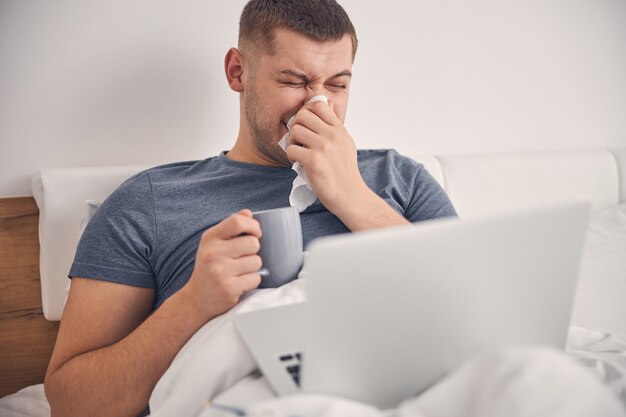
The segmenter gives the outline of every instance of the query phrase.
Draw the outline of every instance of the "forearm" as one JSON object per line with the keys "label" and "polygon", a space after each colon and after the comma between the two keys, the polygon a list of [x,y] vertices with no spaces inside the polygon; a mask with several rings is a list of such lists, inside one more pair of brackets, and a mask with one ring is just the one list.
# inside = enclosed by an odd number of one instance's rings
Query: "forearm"
{"label": "forearm", "polygon": [[194,312],[192,304],[185,302],[185,294],[180,291],[171,297],[153,314],[125,338],[109,346],[80,355],[70,360],[48,375],[46,379],[46,393],[52,409],[52,417],[63,416],[136,416],[145,408],[155,385],[171,363],[176,354],[185,343],[206,320]]}
{"label": "forearm", "polygon": [[333,212],[352,232],[410,224],[409,221],[391,207],[381,198],[368,188],[366,187],[357,193],[351,195],[351,200],[337,205]]}

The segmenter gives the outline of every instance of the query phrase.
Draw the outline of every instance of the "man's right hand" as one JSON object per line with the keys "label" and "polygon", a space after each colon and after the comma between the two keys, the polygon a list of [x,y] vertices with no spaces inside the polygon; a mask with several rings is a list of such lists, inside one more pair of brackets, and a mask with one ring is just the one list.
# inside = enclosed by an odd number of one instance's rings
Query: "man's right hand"
{"label": "man's right hand", "polygon": [[242,210],[204,232],[198,248],[194,270],[190,279],[182,289],[170,297],[155,311],[151,312],[155,290],[93,279],[73,278],[55,347],[46,377],[45,388],[53,417],[70,416],[77,417],[96,415],[107,417],[135,417],[147,404],[154,387],[181,348],[194,333],[209,320],[233,307],[244,292],[257,287],[261,281],[257,272],[261,265],[261,260],[256,254],[259,249],[260,226],[249,210]]}
{"label": "man's right hand", "polygon": [[250,210],[244,209],[232,215],[203,233],[196,255],[194,270],[189,280],[182,290],[204,316],[208,320],[227,311],[235,306],[245,292],[258,287],[261,281],[258,271],[262,265],[261,259],[257,254],[260,248],[261,229],[259,223],[253,218]]}

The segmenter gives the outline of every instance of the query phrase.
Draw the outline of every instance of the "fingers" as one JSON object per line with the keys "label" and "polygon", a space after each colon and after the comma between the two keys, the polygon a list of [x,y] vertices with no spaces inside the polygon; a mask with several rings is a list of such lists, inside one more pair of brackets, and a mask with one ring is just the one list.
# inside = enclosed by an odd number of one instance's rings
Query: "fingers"
{"label": "fingers", "polygon": [[[210,263],[223,260],[237,260],[244,257],[249,257],[257,254],[260,248],[260,243],[257,237],[250,235],[244,235],[229,239],[215,239],[210,236],[211,229],[204,233],[199,246],[197,256],[201,262]],[[259,265],[248,270],[242,272],[248,272],[260,268]]]}
{"label": "fingers", "polygon": [[257,238],[261,238],[261,229],[258,221],[252,218],[252,213],[249,209],[244,209],[232,215],[216,225],[209,229],[203,234],[203,238],[230,239],[234,238],[243,234],[255,236]]}
{"label": "fingers", "polygon": [[290,161],[296,161],[301,162],[302,166],[307,167],[311,165],[309,158],[311,154],[311,151],[301,146],[294,145],[292,144],[286,148],[286,155]]}
{"label": "fingers", "polygon": [[318,102],[306,105],[299,110],[294,119],[291,125],[291,129],[299,125],[303,126],[318,134],[322,134],[333,127],[342,125],[342,124],[330,106],[322,102]]}
{"label": "fingers", "polygon": [[191,276],[185,286],[186,292],[191,295],[192,299],[199,300],[201,307],[199,311],[203,313],[208,320],[230,309],[239,301],[242,294],[259,286],[261,279],[257,271],[262,267],[262,260],[257,254],[260,248],[259,239],[261,235],[260,225],[252,216],[252,212],[246,209],[234,214],[207,230],[203,233],[197,250],[194,268]]}
{"label": "fingers", "polygon": [[220,281],[227,287],[232,287],[235,293],[242,292],[255,288],[259,285],[261,278],[258,272],[262,265],[260,257],[256,255],[243,257],[238,259],[222,259],[212,265],[207,276],[209,280]]}
{"label": "fingers", "polygon": [[322,102],[317,102],[306,105],[297,113],[291,126],[290,143],[310,148],[317,148],[328,145],[328,139],[341,138],[340,133],[343,129],[343,125],[335,114],[332,107]]}
{"label": "fingers", "polygon": [[307,109],[297,115],[290,132],[290,143],[308,148],[315,148],[325,143],[330,138],[334,137],[334,131],[336,128],[327,124],[315,114]]}
{"label": "fingers", "polygon": [[245,274],[238,277],[237,278],[239,282],[240,287],[243,292],[251,290],[257,288],[261,282],[261,278],[258,273],[254,272],[256,273]]}
{"label": "fingers", "polygon": [[297,113],[292,123],[291,128],[291,133],[293,134],[295,129],[299,127],[303,127],[317,134],[322,134],[329,126],[329,124],[321,118],[309,108],[304,107]]}
{"label": "fingers", "polygon": [[235,259],[231,259],[225,260],[224,265],[224,275],[237,277],[242,276],[248,274],[252,274],[256,273],[261,269],[262,265],[261,258],[257,255],[251,255]]}
{"label": "fingers", "polygon": [[323,142],[322,135],[311,130],[307,127],[300,124],[296,124],[291,128],[290,145],[298,145],[310,148],[314,147],[318,144]]}
{"label": "fingers", "polygon": [[315,115],[325,123],[331,126],[337,126],[342,124],[338,117],[334,111],[334,105],[331,101],[327,104],[319,100],[318,102],[307,104],[302,108],[298,115],[302,112],[308,111]]}
{"label": "fingers", "polygon": [[245,256],[256,255],[260,248],[260,244],[259,239],[261,235],[260,223],[251,217],[252,213],[248,210],[242,210],[207,230],[203,233],[199,244],[197,256],[199,261],[209,263],[223,259],[237,259]]}
{"label": "fingers", "polygon": [[194,273],[201,277],[201,282],[210,287],[217,285],[220,289],[215,293],[237,293],[246,291],[259,285],[261,279],[258,273],[262,266],[262,259],[256,254],[260,248],[258,239],[253,236],[241,236],[230,240],[223,240],[215,239],[202,241],[197,252]]}
{"label": "fingers", "polygon": [[248,235],[243,235],[232,239],[223,241],[221,248],[224,256],[228,256],[234,258],[239,258],[244,256],[257,254],[260,249],[260,241],[256,236]]}

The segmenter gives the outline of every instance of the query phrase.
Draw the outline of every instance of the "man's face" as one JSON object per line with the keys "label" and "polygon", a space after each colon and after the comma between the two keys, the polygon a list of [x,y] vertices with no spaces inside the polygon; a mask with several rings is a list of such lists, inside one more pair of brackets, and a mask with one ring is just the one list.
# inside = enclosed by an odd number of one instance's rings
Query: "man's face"
{"label": "man's face", "polygon": [[352,63],[352,44],[350,36],[346,35],[340,41],[318,42],[294,31],[283,29],[275,30],[274,53],[257,52],[245,77],[243,95],[243,110],[246,118],[241,122],[247,124],[248,142],[256,149],[250,149],[260,158],[272,165],[291,166],[291,162],[277,143],[287,131],[286,122],[312,97],[319,94],[327,96],[338,118],[344,122],[348,103]]}

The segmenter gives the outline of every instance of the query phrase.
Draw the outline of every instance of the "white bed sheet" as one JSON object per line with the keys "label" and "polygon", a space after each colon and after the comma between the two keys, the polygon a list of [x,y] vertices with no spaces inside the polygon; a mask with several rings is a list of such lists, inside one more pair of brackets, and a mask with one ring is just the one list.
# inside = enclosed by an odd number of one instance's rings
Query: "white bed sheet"
{"label": "white bed sheet", "polygon": [[[620,398],[626,408],[626,296],[626,203],[596,213],[590,221],[582,263],[580,280],[576,297],[572,323],[578,326],[571,329],[568,345],[568,353],[582,364],[594,370]],[[255,365],[247,351],[234,341],[232,345],[218,343],[221,347],[231,346],[231,358],[236,358],[237,367],[229,367],[226,361],[218,362],[224,365],[220,378],[212,381],[211,390],[206,386],[202,387],[203,391],[193,402],[196,414],[202,411],[206,400],[215,398],[228,404],[237,399],[239,405],[250,404],[273,396],[263,377],[254,373]],[[48,417],[50,410],[41,384],[25,388],[17,393],[0,399],[0,417]],[[278,305],[301,300],[304,296],[297,288],[296,286],[286,286],[277,290],[265,290],[265,295],[248,299],[237,308],[243,310],[257,308],[264,305]],[[169,415],[159,411],[167,399],[190,371],[173,378],[174,372],[170,369],[155,390],[157,415]],[[226,315],[204,327],[204,335],[208,331],[235,332]],[[201,331],[181,351],[177,358],[187,356],[187,362],[194,363],[193,355],[187,354],[202,337]],[[181,410],[171,403],[176,414]],[[200,367],[196,367],[199,374],[203,372]]]}
{"label": "white bed sheet", "polygon": [[50,417],[50,408],[45,395],[43,384],[37,384],[25,388],[12,395],[6,396],[0,399],[0,416],[5,417]]}
{"label": "white bed sheet", "polygon": [[[508,416],[513,415],[524,416],[546,415],[567,417],[596,415],[607,416],[626,416],[626,404],[619,404],[619,393],[623,392],[626,366],[626,344],[620,340],[601,333],[580,328],[572,328],[569,344],[580,364],[589,366],[599,372],[592,372],[561,353],[543,348],[512,348],[488,352],[470,360],[424,394],[416,398],[409,398],[398,408],[382,412],[362,403],[343,400],[323,395],[299,395],[276,399],[264,378],[259,376],[251,356],[236,333],[231,318],[235,313],[301,300],[306,282],[301,279],[288,284],[277,290],[262,290],[255,293],[235,310],[204,326],[176,358],[153,392],[150,403],[152,417],[177,415],[183,417],[223,417],[235,415],[264,415],[259,410],[263,409],[275,416],[288,416],[296,413],[300,416],[356,416],[397,417]],[[606,354],[612,355],[611,361],[606,361]]]}
{"label": "white bed sheet", "polygon": [[[626,331],[624,320],[626,311],[626,204],[621,204],[599,212],[590,219],[585,250],[583,255],[580,282],[576,297],[573,321],[568,340],[568,354],[581,364],[592,369],[621,400],[626,408],[626,338],[620,337],[622,332]],[[189,416],[200,411],[198,397],[206,401],[215,399],[229,404],[245,405],[273,396],[263,378],[253,377],[235,379],[229,366],[224,362],[220,362],[224,368],[221,372],[229,372],[231,389],[217,389],[200,370],[195,370],[202,383],[196,383],[198,393],[184,392],[176,406],[168,409],[168,404],[174,404],[168,397],[176,388],[172,381],[180,384],[181,380],[166,374],[153,393],[153,412],[156,416],[169,414],[175,410],[182,411],[179,407],[188,407]],[[231,356],[233,366],[238,367],[239,376],[250,374],[256,367],[251,364],[247,350],[242,357]],[[287,297],[296,301],[304,297],[297,281],[280,289],[281,293],[277,300]],[[242,306],[243,310],[272,305],[275,293],[269,292],[247,301],[255,303]],[[231,339],[233,330],[223,323],[224,331],[223,340],[230,340],[226,346],[237,345],[237,340]],[[202,345],[202,336],[198,335],[197,348]],[[170,369],[172,373],[182,375],[181,370]],[[594,326],[592,331],[580,326]],[[196,359],[190,354],[190,362],[195,363]],[[229,353],[238,351],[230,346]],[[211,357],[203,353],[202,360]],[[227,357],[219,356],[222,361]],[[221,378],[222,383],[228,378]],[[222,345],[214,342],[214,346]]]}
{"label": "white bed sheet", "polygon": [[[539,416],[562,417],[624,417],[626,411],[589,370],[574,364],[562,354],[552,350],[540,348],[512,349],[487,352],[470,360],[419,397],[408,399],[396,408],[382,411],[363,403],[323,395],[300,394],[277,398],[271,398],[243,406],[235,405],[251,391],[254,384],[260,384],[259,380],[245,379],[204,407],[198,417],[230,417],[234,415],[288,417],[382,417],[532,417]],[[232,397],[235,402],[227,402],[226,396]]]}
{"label": "white bed sheet", "polygon": [[[250,411],[264,407],[275,410],[275,417],[293,414],[294,407],[300,411],[304,408],[313,411],[310,415],[347,417],[351,415],[362,417],[372,416],[381,417],[379,412],[361,404],[317,396],[295,397],[277,402],[266,380],[258,373],[252,372],[213,398],[214,404],[227,405],[240,409],[249,407]],[[595,370],[599,375],[621,399],[623,407],[626,411],[626,384],[624,380],[626,373],[626,343],[613,336],[580,328],[571,328],[568,352],[582,364]],[[471,396],[457,392],[464,386],[468,386],[473,374],[485,375],[475,363],[456,374],[453,380],[420,402],[408,401],[396,410],[396,414],[388,413],[385,417],[428,416],[424,413],[433,407],[433,402],[441,403],[437,398],[442,390],[448,395],[457,395],[456,401],[447,401],[459,410],[463,403],[467,406]],[[44,393],[43,383],[25,388],[14,394],[0,399],[0,417],[50,417],[50,409]],[[220,409],[210,406],[209,400],[203,397],[194,408],[198,411],[197,416],[208,417],[233,417],[231,412],[220,413]],[[532,360],[536,370],[544,360],[550,360],[550,367],[554,369],[554,359],[542,352]],[[517,366],[523,366],[525,372],[529,372],[528,365],[518,359]],[[566,366],[568,374],[558,373],[563,377],[570,377],[570,368]],[[539,385],[545,387],[545,377],[539,375],[542,379]],[[592,383],[591,388],[597,390],[598,386]],[[179,410],[175,415],[182,415],[183,410]],[[557,358],[557,364],[563,365],[561,360]],[[442,410],[450,414],[455,410]],[[499,380],[495,374],[491,380]],[[505,362],[500,360],[500,367]],[[315,414],[315,410],[323,410]],[[585,390],[590,389],[585,385]]]}

